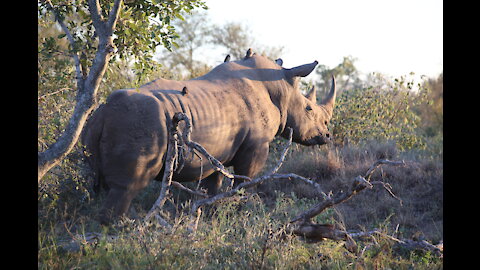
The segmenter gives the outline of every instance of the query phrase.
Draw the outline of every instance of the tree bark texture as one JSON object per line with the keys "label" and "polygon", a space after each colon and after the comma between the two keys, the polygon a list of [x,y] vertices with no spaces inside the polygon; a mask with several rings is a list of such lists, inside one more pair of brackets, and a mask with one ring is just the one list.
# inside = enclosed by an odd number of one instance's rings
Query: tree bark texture
{"label": "tree bark texture", "polygon": [[[98,49],[88,74],[84,76],[85,72],[79,62],[77,52],[72,53],[76,68],[77,84],[77,91],[75,108],[63,134],[59,137],[57,141],[46,150],[38,153],[38,182],[40,182],[44,175],[54,166],[67,156],[76,144],[87,119],[90,114],[97,106],[97,91],[101,80],[105,72],[108,62],[116,50],[112,37],[121,6],[121,0],[116,0],[112,9],[109,13],[108,19],[104,20],[101,15],[100,6],[98,0],[88,0],[89,9],[98,38]],[[56,20],[60,25],[66,34],[69,41],[73,48],[74,42],[70,32],[49,1],[43,1],[54,14]]]}

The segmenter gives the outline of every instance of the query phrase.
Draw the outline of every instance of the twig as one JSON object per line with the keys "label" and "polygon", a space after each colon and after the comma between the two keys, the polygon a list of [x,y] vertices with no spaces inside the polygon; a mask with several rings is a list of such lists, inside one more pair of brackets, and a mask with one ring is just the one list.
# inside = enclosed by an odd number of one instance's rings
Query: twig
{"label": "twig", "polygon": [[286,155],[292,143],[293,129],[289,127],[287,127],[289,130],[289,137],[288,142],[283,151],[280,158],[278,163],[277,164],[271,171],[271,172],[267,174],[274,174],[279,170],[283,163],[286,157]]}
{"label": "twig", "polygon": [[[58,12],[53,6],[50,0],[42,0],[46,5],[49,10],[54,14],[55,19],[59,24],[62,29],[65,33],[68,40],[73,50],[74,47],[75,49],[75,41],[70,31],[61,18]],[[85,79],[82,74],[82,67],[80,63],[80,60],[77,53],[72,50],[71,55],[74,60],[76,71],[77,86],[78,90],[83,88],[84,80]]]}
{"label": "twig", "polygon": [[[341,191],[335,194],[333,198],[329,197],[325,200],[316,205],[308,210],[302,213],[289,222],[293,223],[298,221],[309,222],[312,218],[321,213],[326,209],[340,203],[344,202],[348,200],[355,195],[366,188],[372,189],[373,185],[369,180],[374,171],[381,165],[392,165],[394,166],[405,165],[405,161],[392,161],[384,159],[380,159],[375,162],[367,171],[364,177],[362,176],[357,176],[354,181],[350,189],[346,192]],[[398,199],[388,187],[387,185],[383,185],[391,195]]]}
{"label": "twig", "polygon": [[206,194],[206,193],[194,190],[191,189],[186,187],[180,183],[175,181],[172,181],[171,184],[173,186],[194,195],[196,195],[204,198],[208,198],[208,194]]}
{"label": "twig", "polygon": [[46,98],[48,96],[54,95],[62,92],[66,90],[72,90],[72,88],[65,87],[67,88],[62,88],[58,90],[51,93],[48,93],[44,95],[38,97],[38,99],[39,101]]}
{"label": "twig", "polygon": [[[210,205],[225,198],[233,196],[239,193],[241,189],[245,189],[250,188],[259,184],[268,179],[285,179],[296,178],[309,181],[311,181],[307,179],[294,174],[290,174],[286,175],[282,174],[274,174],[281,166],[285,158],[287,152],[292,140],[293,130],[290,129],[289,141],[287,145],[283,151],[280,160],[270,173],[252,180],[251,178],[244,176],[234,175],[233,174],[234,178],[248,180],[240,184],[236,187],[232,189],[209,198],[203,199],[195,202],[192,206],[191,210],[191,214],[195,213],[201,206],[206,205]],[[223,165],[215,159],[221,166],[218,171],[223,171]],[[189,140],[184,138],[184,140],[187,144]],[[216,167],[216,162],[213,162],[212,165]]]}
{"label": "twig", "polygon": [[224,166],[223,164],[210,154],[208,152],[204,147],[190,139],[190,135],[192,131],[191,123],[188,117],[184,113],[178,112],[174,116],[180,121],[184,121],[186,125],[185,126],[184,132],[182,132],[182,137],[183,141],[188,147],[197,151],[208,159],[208,160],[214,168],[217,171],[221,173],[226,177],[232,180],[236,178],[246,181],[251,181],[251,178],[247,177],[247,176],[231,174]]}
{"label": "twig", "polygon": [[391,161],[387,159],[379,159],[369,168],[364,177],[366,179],[369,181],[371,176],[376,169],[382,165],[402,166],[406,165],[404,161]]}
{"label": "twig", "polygon": [[381,184],[390,195],[394,198],[398,200],[401,206],[403,206],[403,201],[393,193],[391,185],[382,181],[374,181],[370,183],[373,184]]}
{"label": "twig", "polygon": [[433,253],[438,256],[443,256],[443,248],[442,244],[434,245],[424,240],[417,241],[409,239],[399,239],[384,233],[376,229],[371,231],[365,232],[351,233],[347,233],[353,238],[361,238],[367,236],[373,236],[375,233],[390,240],[403,247],[404,248],[412,250],[413,249],[418,249],[423,250],[435,252]]}

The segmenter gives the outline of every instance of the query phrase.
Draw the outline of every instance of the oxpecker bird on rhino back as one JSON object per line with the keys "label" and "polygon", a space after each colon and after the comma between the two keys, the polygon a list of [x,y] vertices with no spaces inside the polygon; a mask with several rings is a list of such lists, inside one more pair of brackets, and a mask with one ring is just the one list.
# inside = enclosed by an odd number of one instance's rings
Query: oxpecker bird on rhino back
{"label": "oxpecker bird on rhino back", "polygon": [[[205,75],[188,81],[178,81],[158,79],[135,89],[123,89],[115,91],[108,97],[107,101],[96,110],[87,122],[81,138],[82,143],[88,152],[87,159],[96,175],[96,186],[105,187],[109,192],[100,213],[100,222],[109,223],[112,218],[123,214],[127,211],[133,198],[154,179],[161,181],[167,147],[168,131],[173,115],[178,112],[184,112],[190,120],[192,125],[191,139],[200,144],[212,155],[226,166],[232,166],[235,174],[253,177],[264,167],[268,154],[270,142],[277,136],[288,136],[287,127],[293,128],[293,141],[305,145],[319,145],[327,143],[331,137],[327,128],[328,123],[332,116],[336,93],[334,78],[329,95],[320,103],[316,103],[316,92],[313,87],[305,97],[299,90],[299,79],[310,74],[318,63],[318,61],[288,69],[282,67],[283,61],[279,59],[273,61],[249,50],[243,59],[235,61],[227,61],[219,65]],[[222,183],[223,175],[215,171],[211,165],[197,157],[185,158],[183,169],[173,174],[173,180],[178,182],[201,181],[201,187],[205,188],[211,195],[217,193]]]}

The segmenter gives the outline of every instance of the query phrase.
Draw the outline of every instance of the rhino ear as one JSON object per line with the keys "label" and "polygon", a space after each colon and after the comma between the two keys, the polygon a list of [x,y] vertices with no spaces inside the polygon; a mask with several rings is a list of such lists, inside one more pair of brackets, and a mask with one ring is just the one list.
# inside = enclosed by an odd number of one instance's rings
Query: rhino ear
{"label": "rhino ear", "polygon": [[314,61],[313,63],[307,64],[306,64],[289,69],[286,69],[286,74],[287,78],[300,77],[304,77],[310,74],[314,69],[318,63],[318,61]]}
{"label": "rhino ear", "polygon": [[305,97],[311,101],[315,103],[316,103],[316,90],[315,86],[312,86],[311,90],[307,93]]}
{"label": "rhino ear", "polygon": [[276,64],[278,64],[280,66],[284,65],[283,64],[283,60],[280,58],[279,58],[275,60]]}

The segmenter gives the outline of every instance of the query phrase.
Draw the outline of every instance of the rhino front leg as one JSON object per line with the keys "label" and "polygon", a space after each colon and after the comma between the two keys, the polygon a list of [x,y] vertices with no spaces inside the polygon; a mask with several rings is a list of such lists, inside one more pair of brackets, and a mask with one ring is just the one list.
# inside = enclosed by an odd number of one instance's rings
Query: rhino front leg
{"label": "rhino front leg", "polygon": [[[233,165],[235,174],[247,176],[252,178],[260,172],[263,168],[266,162],[268,156],[269,150],[269,143],[265,143],[260,145],[253,145],[244,148],[239,151],[233,161]],[[233,186],[236,186],[244,181],[236,179]]]}
{"label": "rhino front leg", "polygon": [[200,187],[206,189],[208,194],[208,195],[212,196],[217,194],[221,187],[222,186],[223,176],[222,174],[218,172],[214,172],[209,176],[201,180]]}

